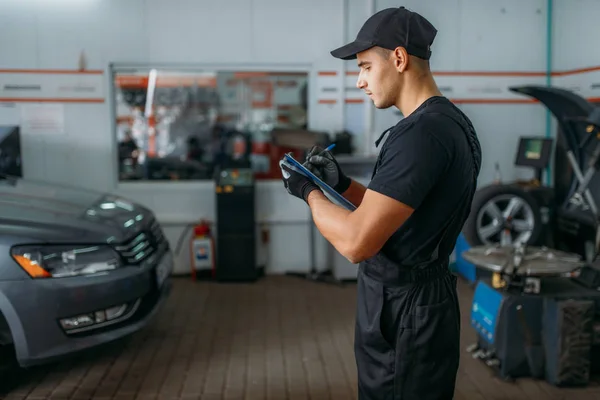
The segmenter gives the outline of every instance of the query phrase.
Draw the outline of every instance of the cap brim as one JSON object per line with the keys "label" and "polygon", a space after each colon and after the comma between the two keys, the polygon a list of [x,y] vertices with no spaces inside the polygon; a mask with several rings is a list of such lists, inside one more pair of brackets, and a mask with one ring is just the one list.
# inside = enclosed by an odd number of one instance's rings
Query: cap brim
{"label": "cap brim", "polygon": [[372,42],[358,41],[354,41],[332,51],[331,50],[331,55],[336,58],[344,60],[351,60],[357,58],[357,54],[370,48],[375,46]]}

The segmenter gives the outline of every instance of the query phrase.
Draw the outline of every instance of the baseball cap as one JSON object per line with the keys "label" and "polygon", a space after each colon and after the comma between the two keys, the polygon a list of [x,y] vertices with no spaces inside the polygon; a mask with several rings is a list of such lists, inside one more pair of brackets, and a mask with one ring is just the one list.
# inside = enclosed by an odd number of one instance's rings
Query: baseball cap
{"label": "baseball cap", "polygon": [[398,47],[404,47],[408,54],[427,60],[432,56],[430,47],[437,33],[436,28],[425,18],[419,14],[402,7],[397,8],[388,8],[380,11],[371,16],[363,25],[354,41],[332,51],[332,56],[345,60],[356,59],[356,54],[375,46],[393,50]]}

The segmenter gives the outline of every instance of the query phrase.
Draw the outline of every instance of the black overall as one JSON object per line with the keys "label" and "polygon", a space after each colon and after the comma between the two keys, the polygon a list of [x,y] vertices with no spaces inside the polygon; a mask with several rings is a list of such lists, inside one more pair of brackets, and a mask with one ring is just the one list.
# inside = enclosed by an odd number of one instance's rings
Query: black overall
{"label": "black overall", "polygon": [[[459,365],[460,313],[456,287],[456,278],[449,270],[447,254],[438,258],[438,248],[447,234],[452,220],[461,219],[463,224],[470,209],[459,208],[450,216],[435,250],[429,262],[424,265],[407,266],[392,260],[381,252],[360,264],[358,273],[357,296],[357,310],[355,332],[355,354],[358,371],[358,391],[360,400],[444,400],[453,398],[457,371]],[[466,132],[474,161],[473,172],[476,178],[480,167],[480,150],[471,123],[466,119],[452,117]],[[472,199],[476,184],[465,195]],[[378,146],[385,133],[375,142]],[[375,177],[377,165],[372,173]]]}

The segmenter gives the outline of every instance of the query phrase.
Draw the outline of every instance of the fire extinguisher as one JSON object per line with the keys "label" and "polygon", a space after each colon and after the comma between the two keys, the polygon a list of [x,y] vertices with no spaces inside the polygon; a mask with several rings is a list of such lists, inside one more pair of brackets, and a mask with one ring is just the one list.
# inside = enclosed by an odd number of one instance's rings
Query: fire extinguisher
{"label": "fire extinguisher", "polygon": [[211,275],[214,279],[216,273],[214,260],[215,246],[213,238],[210,231],[210,227],[207,221],[201,220],[198,224],[194,226],[190,244],[191,258],[190,262],[192,278],[195,282],[197,279],[197,270],[209,267],[211,270]]}

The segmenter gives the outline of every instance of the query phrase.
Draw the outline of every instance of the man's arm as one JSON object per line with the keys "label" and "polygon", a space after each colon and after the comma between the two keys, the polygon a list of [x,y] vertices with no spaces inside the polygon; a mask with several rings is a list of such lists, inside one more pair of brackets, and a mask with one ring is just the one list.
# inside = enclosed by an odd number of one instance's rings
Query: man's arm
{"label": "man's arm", "polygon": [[340,253],[352,263],[358,263],[377,254],[392,234],[409,218],[413,211],[411,207],[391,198],[371,190],[366,190],[360,206],[355,211],[350,211],[334,204],[320,191],[314,191],[309,194],[308,199],[314,222],[321,233],[336,249]]}
{"label": "man's arm", "polygon": [[341,195],[348,200],[357,207],[360,206],[366,191],[366,187],[352,179],[350,185],[346,191]]}

